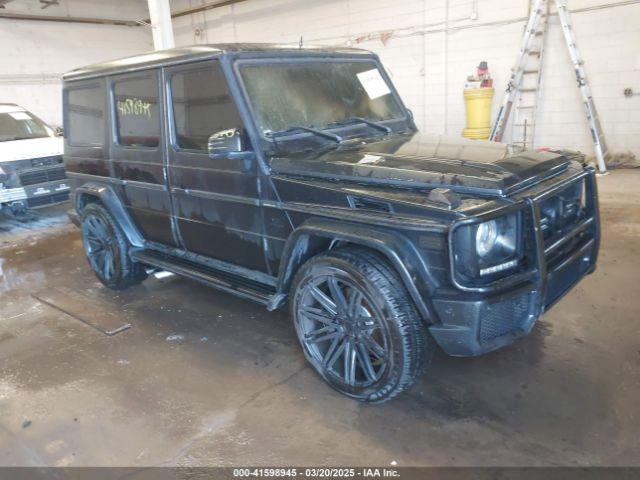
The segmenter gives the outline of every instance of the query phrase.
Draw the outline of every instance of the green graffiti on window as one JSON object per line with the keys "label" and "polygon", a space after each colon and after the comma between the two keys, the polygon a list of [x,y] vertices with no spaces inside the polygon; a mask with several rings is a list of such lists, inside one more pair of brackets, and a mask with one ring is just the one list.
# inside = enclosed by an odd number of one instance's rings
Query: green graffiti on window
{"label": "green graffiti on window", "polygon": [[117,106],[118,110],[121,116],[135,115],[136,116],[145,116],[151,119],[151,113],[150,111],[151,103],[142,100],[134,97],[135,98],[126,98],[123,100],[117,100]]}

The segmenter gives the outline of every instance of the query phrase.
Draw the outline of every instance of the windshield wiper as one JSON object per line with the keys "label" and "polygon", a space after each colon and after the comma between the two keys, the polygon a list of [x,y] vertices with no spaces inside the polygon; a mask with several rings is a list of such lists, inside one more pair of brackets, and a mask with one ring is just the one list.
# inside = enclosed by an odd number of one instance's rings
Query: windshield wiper
{"label": "windshield wiper", "polygon": [[341,121],[333,122],[329,125],[344,125],[357,122],[364,123],[370,126],[386,133],[391,133],[392,129],[387,126],[361,117],[354,116]]}
{"label": "windshield wiper", "polygon": [[284,135],[300,130],[307,131],[315,134],[319,136],[333,140],[337,143],[341,143],[343,139],[342,137],[336,134],[324,131],[310,127],[299,125],[291,126],[285,130],[270,133],[271,137],[277,136]]}

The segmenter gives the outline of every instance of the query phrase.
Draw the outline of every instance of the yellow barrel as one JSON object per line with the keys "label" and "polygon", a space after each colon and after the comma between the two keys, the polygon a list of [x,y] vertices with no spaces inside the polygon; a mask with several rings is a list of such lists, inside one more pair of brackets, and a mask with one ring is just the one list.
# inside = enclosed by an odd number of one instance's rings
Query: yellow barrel
{"label": "yellow barrel", "polygon": [[462,136],[468,138],[485,140],[489,138],[491,127],[490,125],[492,100],[494,95],[494,88],[469,88],[464,90],[464,96],[466,108],[466,114],[467,128],[463,129]]}

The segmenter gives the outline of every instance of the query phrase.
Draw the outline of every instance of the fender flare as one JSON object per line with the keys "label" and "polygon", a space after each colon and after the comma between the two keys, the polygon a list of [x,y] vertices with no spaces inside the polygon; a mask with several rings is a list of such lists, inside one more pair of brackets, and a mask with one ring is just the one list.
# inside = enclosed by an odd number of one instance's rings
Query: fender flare
{"label": "fender flare", "polygon": [[75,211],[81,214],[82,208],[82,199],[84,195],[98,198],[111,214],[121,227],[130,244],[135,247],[143,247],[145,242],[143,237],[124,206],[119,196],[110,186],[93,182],[88,182],[75,189],[74,204]]}
{"label": "fender flare", "polygon": [[[303,263],[316,254],[326,250],[326,243],[332,243],[336,241],[343,241],[373,249],[383,255],[397,272],[425,322],[432,322],[438,319],[430,299],[435,287],[435,281],[428,267],[410,240],[400,233],[364,225],[356,225],[328,219],[312,218],[305,222],[291,233],[285,245],[280,263],[277,292],[284,295],[288,292],[296,272]],[[319,239],[324,240],[325,248],[315,250],[312,242]]]}

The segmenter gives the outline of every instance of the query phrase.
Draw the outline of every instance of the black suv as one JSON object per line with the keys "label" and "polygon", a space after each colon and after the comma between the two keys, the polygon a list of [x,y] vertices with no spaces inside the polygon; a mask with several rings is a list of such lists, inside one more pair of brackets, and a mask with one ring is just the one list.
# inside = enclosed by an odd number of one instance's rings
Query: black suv
{"label": "black suv", "polygon": [[288,303],[300,343],[309,362],[334,389],[362,401],[384,402],[413,384],[436,343],[449,355],[472,357],[508,344],[530,332],[537,318],[595,266],[599,242],[599,223],[595,174],[580,154],[564,151],[512,153],[507,145],[420,134],[375,54],[362,50],[244,44],[227,44],[173,49],[79,69],[64,75],[65,163],[72,186],[75,222],[81,227],[86,255],[100,281],[117,290],[140,282],[154,269],[174,272],[276,309]]}

